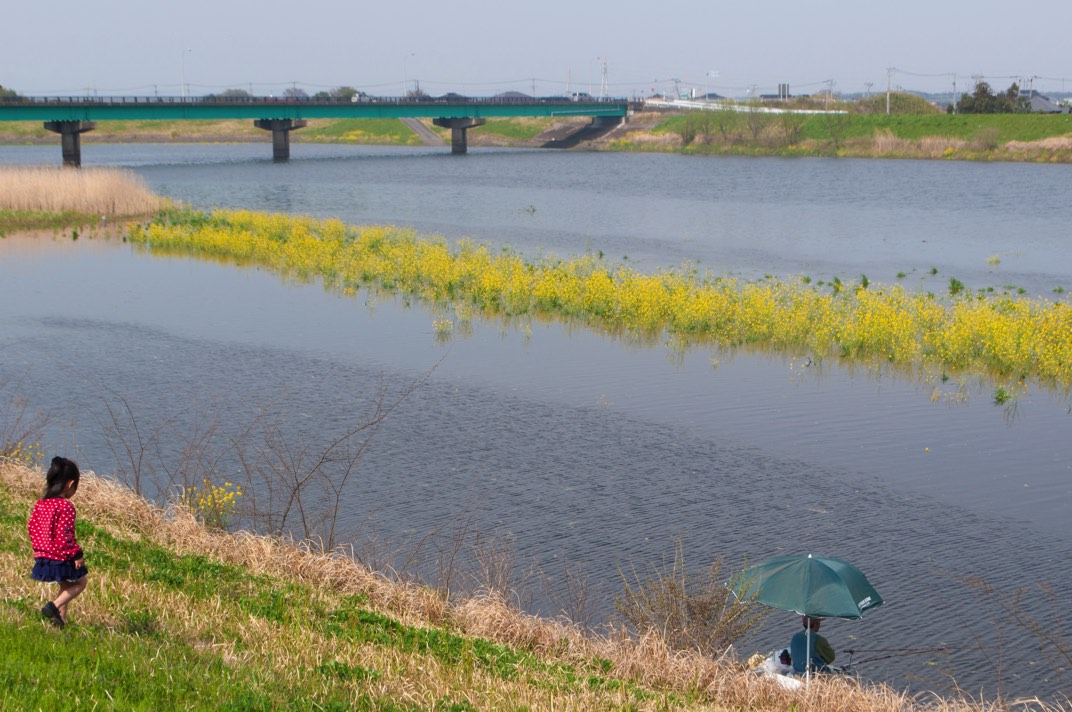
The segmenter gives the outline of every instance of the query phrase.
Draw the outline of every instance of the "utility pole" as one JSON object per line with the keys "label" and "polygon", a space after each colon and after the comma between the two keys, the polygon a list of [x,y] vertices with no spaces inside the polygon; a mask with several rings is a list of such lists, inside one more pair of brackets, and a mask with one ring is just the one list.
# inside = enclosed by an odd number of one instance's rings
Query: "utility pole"
{"label": "utility pole", "polygon": [[182,78],[181,95],[182,100],[185,101],[187,94],[187,90],[185,68],[185,62],[186,54],[191,52],[192,48],[186,48],[182,50],[181,57]]}
{"label": "utility pole", "polygon": [[953,115],[957,115],[957,97],[956,78],[956,74],[954,71],[953,76],[953,102],[952,100]]}
{"label": "utility pole", "polygon": [[709,70],[705,76],[705,87],[704,100],[708,102],[710,93],[709,88],[709,79],[713,77],[719,77],[719,72],[715,70]]}
{"label": "utility pole", "polygon": [[415,52],[411,52],[403,56],[403,71],[402,98],[404,101],[408,93],[408,59],[415,56]]}
{"label": "utility pole", "polygon": [[892,73],[894,70],[893,66],[892,67],[887,68],[887,81],[886,104],[886,114],[890,116],[890,97],[891,87]]}

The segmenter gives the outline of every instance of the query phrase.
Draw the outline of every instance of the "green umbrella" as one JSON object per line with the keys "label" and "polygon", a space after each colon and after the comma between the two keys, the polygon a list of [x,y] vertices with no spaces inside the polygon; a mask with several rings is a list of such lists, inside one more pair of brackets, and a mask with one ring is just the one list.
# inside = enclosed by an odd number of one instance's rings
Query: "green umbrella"
{"label": "green umbrella", "polygon": [[[743,600],[754,600],[779,609],[817,618],[828,617],[860,619],[865,611],[876,608],[884,602],[861,571],[847,562],[836,558],[809,555],[783,556],[771,558],[745,570],[736,589],[737,596]],[[808,632],[807,651],[811,651],[810,628]],[[810,679],[810,665],[805,666]]]}
{"label": "green umbrella", "polygon": [[864,611],[880,606],[884,602],[860,570],[847,562],[836,558],[809,555],[805,556],[781,556],[772,558],[745,570],[742,576],[738,596],[744,600],[754,600],[776,608],[814,617],[861,618]]}

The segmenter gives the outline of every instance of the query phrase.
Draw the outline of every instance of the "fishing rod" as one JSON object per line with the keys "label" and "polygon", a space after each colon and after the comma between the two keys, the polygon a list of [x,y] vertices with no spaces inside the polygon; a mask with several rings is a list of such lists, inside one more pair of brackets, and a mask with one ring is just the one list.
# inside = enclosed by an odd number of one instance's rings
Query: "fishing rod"
{"label": "fishing rod", "polygon": [[[920,654],[949,652],[952,649],[947,645],[928,648],[867,648],[861,649],[857,648],[845,650],[849,656],[849,661],[840,667],[844,669],[857,665],[892,658]],[[856,652],[873,653],[886,653],[886,654],[854,662],[852,658]]]}

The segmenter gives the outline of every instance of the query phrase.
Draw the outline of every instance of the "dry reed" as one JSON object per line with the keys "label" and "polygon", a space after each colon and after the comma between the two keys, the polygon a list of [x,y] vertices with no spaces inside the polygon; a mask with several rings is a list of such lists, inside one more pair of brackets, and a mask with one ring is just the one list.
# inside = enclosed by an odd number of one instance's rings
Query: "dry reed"
{"label": "dry reed", "polygon": [[[938,136],[925,136],[915,140],[896,137],[891,130],[887,128],[875,132],[871,140],[871,148],[877,155],[934,158],[948,157],[957,151],[968,148],[968,143],[960,139]],[[862,149],[867,150],[867,142],[859,142]]]}
{"label": "dry reed", "polygon": [[0,167],[0,210],[28,211],[57,213],[70,212],[88,215],[123,216],[145,215],[153,213],[165,206],[166,200],[155,195],[147,188],[141,178],[129,171],[111,168],[89,168],[74,170],[69,168],[34,166],[16,166],[12,167]]}
{"label": "dry reed", "polygon": [[[233,534],[206,528],[182,507],[159,508],[117,482],[86,472],[77,496],[80,514],[117,537],[150,541],[181,554],[199,555],[308,586],[317,599],[362,593],[373,608],[383,609],[408,625],[441,627],[529,651],[545,660],[587,667],[595,660],[609,660],[613,677],[652,689],[675,693],[691,709],[873,711],[932,710],[936,712],[995,711],[1009,709],[1057,710],[1061,708],[1034,700],[1001,703],[946,699],[931,694],[912,696],[884,685],[862,686],[847,678],[817,677],[806,691],[792,691],[756,675],[730,655],[718,660],[696,653],[671,651],[656,634],[636,638],[623,630],[600,637],[566,622],[539,618],[514,610],[498,592],[449,603],[427,587],[394,581],[374,572],[342,553],[323,553],[306,544],[240,532]],[[415,652],[370,649],[300,631],[301,640],[275,640],[270,622],[229,613],[219,600],[187,600],[182,593],[152,591],[143,584],[97,571],[93,587],[121,600],[158,600],[161,624],[176,636],[217,651],[230,661],[255,665],[269,664],[283,677],[323,660],[339,659],[385,671],[383,678],[370,683],[367,689],[377,695],[426,707],[445,694],[462,695],[477,709],[561,707],[567,709],[592,710],[631,705],[642,710],[660,706],[656,698],[640,705],[623,690],[554,691],[537,684],[492,678],[450,666]],[[43,473],[10,460],[0,460],[0,487],[29,504],[40,495]],[[0,555],[0,583],[9,595],[29,595],[31,584],[20,572],[14,555]],[[78,602],[83,613],[105,627],[116,613],[95,602],[92,593]],[[230,639],[219,634],[224,627],[234,633]]]}

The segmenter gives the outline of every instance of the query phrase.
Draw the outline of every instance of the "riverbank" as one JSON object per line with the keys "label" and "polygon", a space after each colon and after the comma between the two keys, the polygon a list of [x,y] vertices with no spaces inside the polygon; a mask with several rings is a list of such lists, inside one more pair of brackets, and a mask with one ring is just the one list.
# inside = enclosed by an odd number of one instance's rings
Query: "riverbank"
{"label": "riverbank", "polygon": [[[791,691],[756,676],[744,663],[670,651],[654,635],[636,639],[624,633],[598,637],[564,622],[535,618],[514,610],[496,593],[455,599],[416,583],[396,581],[343,554],[318,552],[315,545],[205,527],[191,510],[175,502],[161,509],[114,481],[85,472],[76,500],[78,539],[87,552],[89,587],[71,606],[68,628],[57,632],[38,613],[48,588],[29,579],[25,518],[41,488],[42,471],[0,459],[0,669],[8,684],[5,701],[19,708],[64,708],[72,700],[111,707],[278,709],[279,705],[328,709],[455,710],[545,709],[848,710],[1001,710],[1007,706],[925,697],[913,700],[884,686],[860,686],[847,678],[816,678],[807,692]],[[63,660],[65,675],[55,675],[57,660]]]}
{"label": "riverbank", "polygon": [[795,157],[816,156],[864,158],[1072,163],[1072,115],[996,114],[980,115],[914,114],[779,114],[754,112],[692,111],[685,113],[638,115],[634,120],[596,143],[608,150],[635,151],[674,151],[697,155],[738,155]]}
{"label": "riverbank", "polygon": [[[680,152],[699,155],[808,156],[1065,163],[1072,162],[1072,115],[984,114],[969,115],[925,114],[781,114],[725,111],[649,112],[636,112],[628,122],[599,137],[579,143],[580,150]],[[219,121],[131,121],[99,122],[97,129],[82,136],[83,143],[223,143],[270,142],[271,135],[242,120]],[[291,134],[292,142],[374,145],[421,145],[425,140],[400,119],[312,119],[307,127]],[[587,119],[520,118],[491,120],[467,134],[471,147],[544,147],[559,144],[589,123]],[[0,145],[51,145],[59,140],[37,122],[0,123]],[[434,126],[430,120],[420,119],[422,126],[449,143],[451,130]]]}

